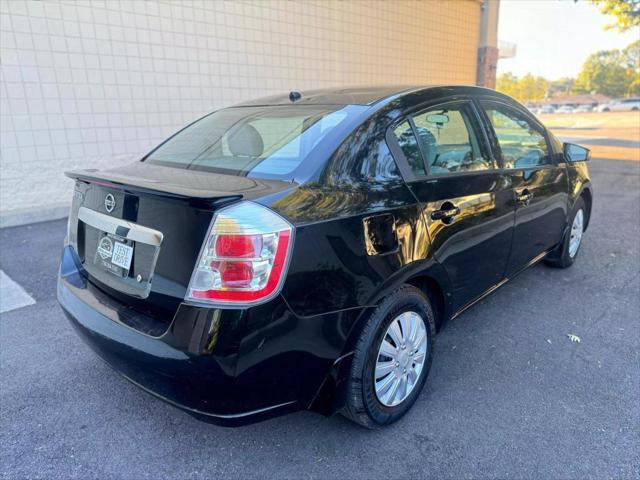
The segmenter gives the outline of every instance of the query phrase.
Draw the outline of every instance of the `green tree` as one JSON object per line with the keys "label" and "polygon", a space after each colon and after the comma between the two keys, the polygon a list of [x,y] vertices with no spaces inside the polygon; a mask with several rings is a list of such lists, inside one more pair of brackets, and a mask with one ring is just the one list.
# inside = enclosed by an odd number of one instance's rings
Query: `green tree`
{"label": "green tree", "polygon": [[629,85],[627,89],[627,95],[632,96],[640,96],[640,74],[636,74],[634,79],[633,80]]}
{"label": "green tree", "polygon": [[496,90],[497,90],[507,95],[517,98],[519,97],[518,82],[518,78],[510,72],[508,72],[499,75],[496,82]]}
{"label": "green tree", "polygon": [[626,67],[632,69],[637,72],[640,72],[640,40],[637,40],[622,50],[622,58],[624,63]]}
{"label": "green tree", "polygon": [[544,98],[550,83],[542,77],[535,76],[529,73],[520,79],[510,72],[498,75],[496,86],[497,90],[524,102],[535,100],[540,100]]}
{"label": "green tree", "polygon": [[556,80],[551,81],[547,92],[548,96],[552,96],[555,94],[565,95],[569,93],[572,89],[575,79],[568,77],[563,77]]}
{"label": "green tree", "polygon": [[601,13],[616,17],[616,23],[607,26],[607,28],[615,28],[621,31],[625,31],[635,27],[640,26],[640,0],[589,0],[594,4],[599,6]]}
{"label": "green tree", "polygon": [[574,93],[589,93],[594,92],[614,97],[618,97],[626,95],[630,86],[634,80],[634,74],[633,69],[626,64],[624,54],[619,50],[603,50],[590,55],[585,62],[573,86]]}
{"label": "green tree", "polygon": [[628,85],[626,94],[635,96],[640,95],[640,39],[631,44],[622,51],[622,56],[623,62],[629,73],[631,80]]}
{"label": "green tree", "polygon": [[524,101],[540,100],[544,99],[550,83],[545,79],[543,77],[535,76],[529,73],[524,76],[518,83],[520,99]]}

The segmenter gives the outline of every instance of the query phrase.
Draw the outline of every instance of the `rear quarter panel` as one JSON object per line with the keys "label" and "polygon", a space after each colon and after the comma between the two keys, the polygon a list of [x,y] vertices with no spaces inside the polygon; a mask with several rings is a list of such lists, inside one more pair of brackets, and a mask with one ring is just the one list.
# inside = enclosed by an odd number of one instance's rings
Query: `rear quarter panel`
{"label": "rear quarter panel", "polygon": [[[413,196],[404,183],[386,184],[385,189],[331,189],[314,186],[303,187],[294,194],[295,198],[285,199],[277,205],[279,211],[299,225],[296,229],[295,247],[283,295],[293,310],[301,316],[310,316],[333,311],[375,305],[384,293],[379,290],[401,270],[414,261],[428,259],[428,241],[420,211]],[[365,220],[380,214],[390,214],[393,218],[398,247],[387,253],[372,255],[368,254],[364,226]]]}

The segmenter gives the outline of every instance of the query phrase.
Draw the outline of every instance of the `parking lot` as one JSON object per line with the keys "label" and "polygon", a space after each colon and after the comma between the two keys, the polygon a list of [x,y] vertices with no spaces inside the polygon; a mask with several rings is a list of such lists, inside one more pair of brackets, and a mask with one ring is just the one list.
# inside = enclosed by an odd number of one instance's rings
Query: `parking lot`
{"label": "parking lot", "polygon": [[585,114],[587,119],[570,115],[542,118],[561,137],[594,149],[591,167],[595,198],[592,220],[575,266],[564,271],[538,264],[453,321],[437,337],[435,359],[427,385],[414,408],[401,421],[383,430],[367,431],[338,416],[329,419],[305,411],[243,428],[227,429],[200,422],[132,386],[98,359],[78,338],[59,309],[55,296],[56,268],[67,221],[63,220],[0,230],[0,268],[36,302],[1,314],[0,323],[0,471],[3,478],[280,478],[639,478],[640,470],[640,139],[634,118]]}

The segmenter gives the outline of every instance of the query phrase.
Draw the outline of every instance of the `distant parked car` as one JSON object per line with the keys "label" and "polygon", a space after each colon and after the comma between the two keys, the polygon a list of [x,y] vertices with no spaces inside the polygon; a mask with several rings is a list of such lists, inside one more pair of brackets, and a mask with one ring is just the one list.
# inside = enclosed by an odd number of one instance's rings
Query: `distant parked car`
{"label": "distant parked car", "polygon": [[544,114],[551,114],[555,113],[555,109],[553,106],[549,105],[546,105],[539,108],[536,113],[537,115]]}
{"label": "distant parked car", "polygon": [[580,105],[576,107],[573,109],[573,113],[586,113],[591,112],[593,111],[593,107],[591,105],[587,104],[583,105]]}
{"label": "distant parked car", "polygon": [[573,113],[573,107],[572,107],[568,105],[562,105],[560,108],[559,106],[555,113]]}
{"label": "distant parked car", "polygon": [[617,99],[613,100],[608,103],[598,106],[597,110],[598,112],[619,111],[640,111],[640,97],[629,97],[631,98]]}
{"label": "distant parked car", "polygon": [[566,105],[558,108],[555,112],[555,113],[562,114],[569,114],[574,112],[574,111],[573,107]]}

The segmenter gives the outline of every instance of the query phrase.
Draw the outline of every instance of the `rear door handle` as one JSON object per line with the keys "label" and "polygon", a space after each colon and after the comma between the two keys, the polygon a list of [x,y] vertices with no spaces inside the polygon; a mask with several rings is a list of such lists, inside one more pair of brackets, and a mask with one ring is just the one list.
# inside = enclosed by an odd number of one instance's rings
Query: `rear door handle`
{"label": "rear door handle", "polygon": [[436,221],[441,220],[445,222],[454,220],[455,216],[460,215],[460,210],[458,207],[450,205],[446,206],[443,205],[444,208],[431,212],[431,218]]}
{"label": "rear door handle", "polygon": [[516,194],[516,199],[518,203],[525,206],[529,205],[529,204],[533,198],[533,193],[529,192],[529,189],[525,189],[521,192]]}

